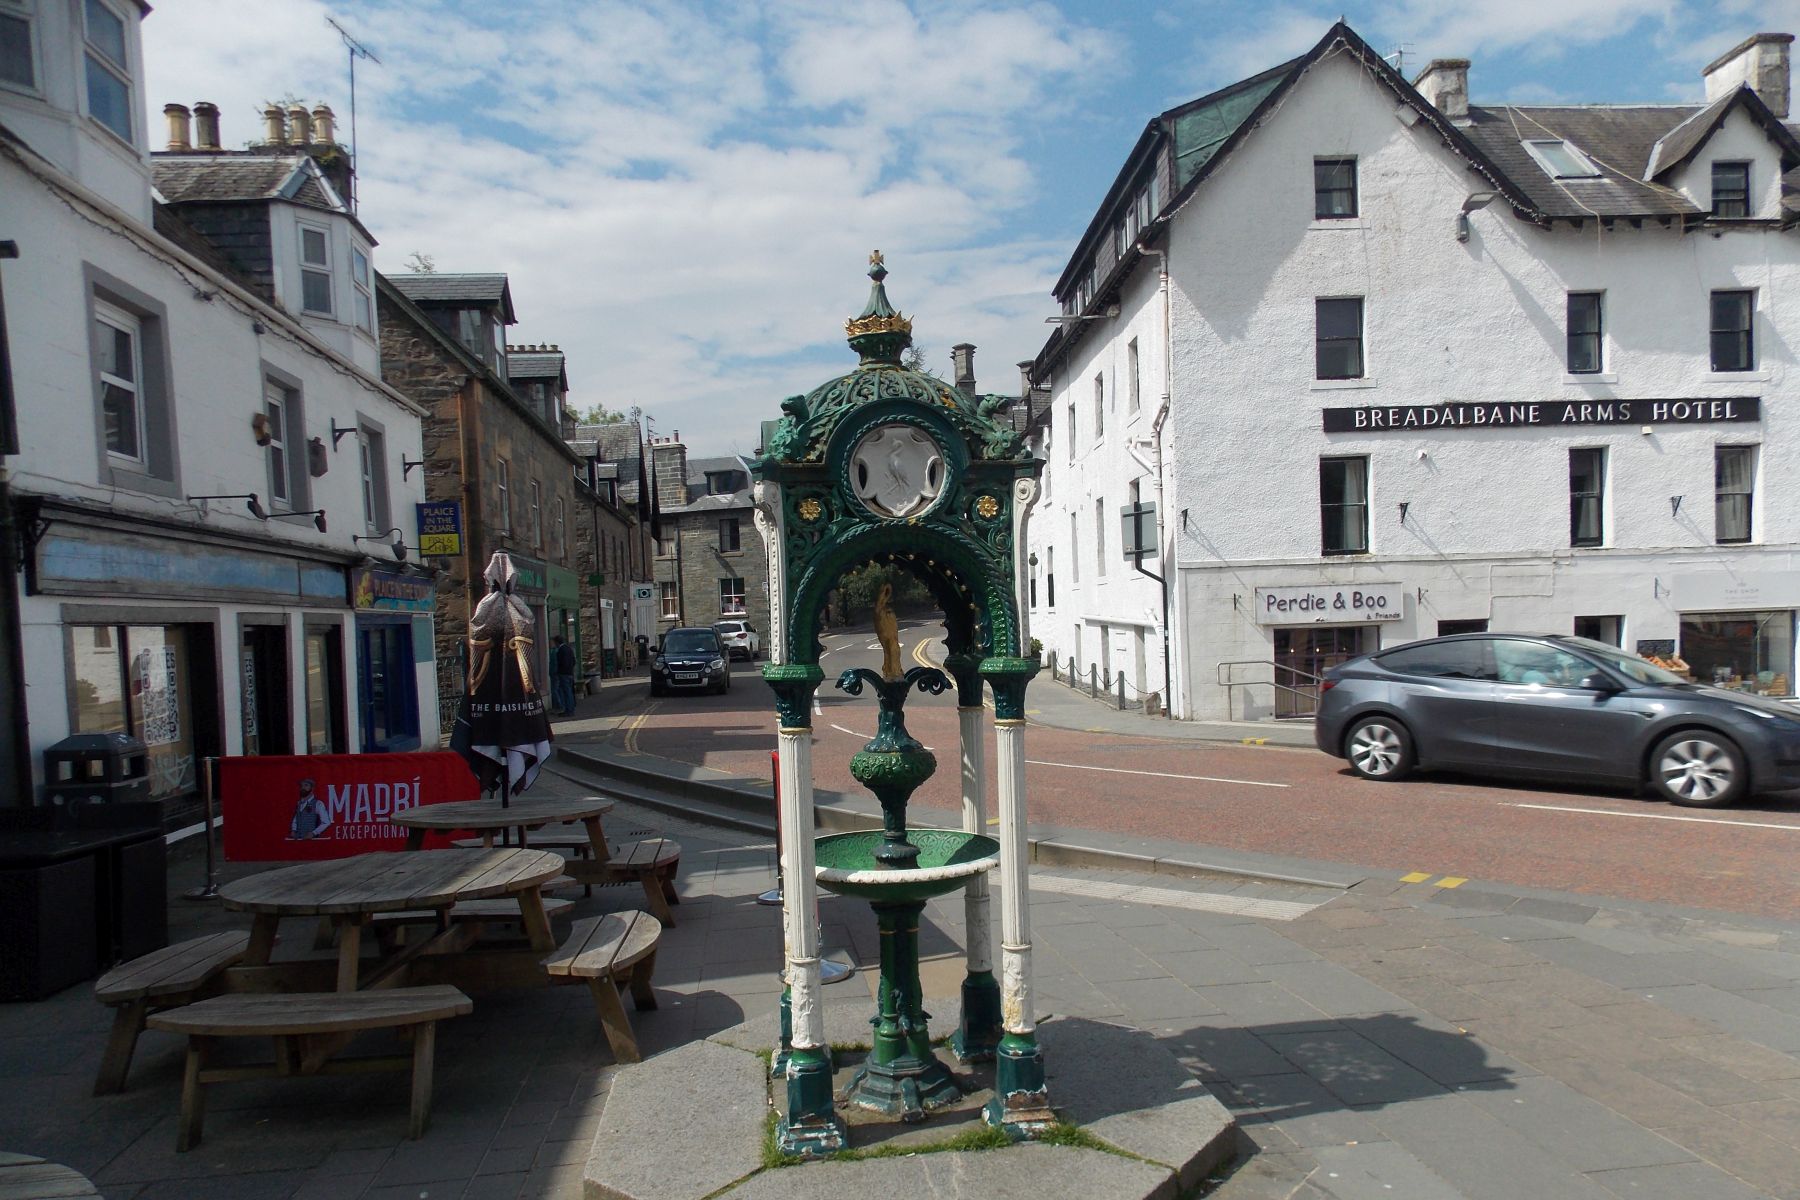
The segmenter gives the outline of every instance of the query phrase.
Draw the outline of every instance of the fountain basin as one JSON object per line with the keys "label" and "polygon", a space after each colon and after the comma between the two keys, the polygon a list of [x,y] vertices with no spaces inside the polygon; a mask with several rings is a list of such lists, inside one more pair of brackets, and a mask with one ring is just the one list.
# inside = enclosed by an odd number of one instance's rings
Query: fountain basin
{"label": "fountain basin", "polygon": [[898,869],[881,866],[874,854],[885,840],[882,830],[857,831],[815,838],[816,877],[820,887],[829,891],[874,902],[897,903],[926,900],[958,890],[970,877],[998,866],[999,843],[993,838],[952,829],[907,829],[906,839],[920,850],[915,867]]}

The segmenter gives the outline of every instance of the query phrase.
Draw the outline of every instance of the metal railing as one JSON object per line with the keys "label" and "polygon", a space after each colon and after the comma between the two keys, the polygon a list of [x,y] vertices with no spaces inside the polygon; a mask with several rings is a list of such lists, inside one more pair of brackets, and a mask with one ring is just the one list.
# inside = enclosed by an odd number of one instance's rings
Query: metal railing
{"label": "metal railing", "polygon": [[1097,664],[1089,664],[1084,674],[1071,655],[1065,666],[1053,655],[1048,659],[1052,680],[1064,683],[1072,689],[1112,704],[1121,711],[1142,711],[1151,715],[1160,715],[1163,710],[1162,694],[1156,691],[1144,692],[1127,683],[1123,669],[1112,675],[1101,671]]}
{"label": "metal railing", "polygon": [[[1218,663],[1217,668],[1217,682],[1227,690],[1227,719],[1249,719],[1246,702],[1244,716],[1240,718],[1237,705],[1238,689],[1270,687],[1273,700],[1270,706],[1276,710],[1273,715],[1279,719],[1311,718],[1316,714],[1322,676],[1269,660],[1234,660]],[[1238,668],[1268,668],[1270,678],[1238,678]],[[1290,711],[1279,711],[1283,706],[1277,702],[1287,698]],[[1283,675],[1298,682],[1292,683],[1278,682]]]}

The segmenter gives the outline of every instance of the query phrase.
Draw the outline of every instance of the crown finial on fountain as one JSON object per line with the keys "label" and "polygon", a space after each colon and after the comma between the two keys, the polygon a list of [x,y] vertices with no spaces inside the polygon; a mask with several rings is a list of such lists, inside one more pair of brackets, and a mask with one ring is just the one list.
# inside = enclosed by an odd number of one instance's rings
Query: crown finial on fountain
{"label": "crown finial on fountain", "polygon": [[901,352],[911,345],[912,322],[892,307],[885,292],[884,281],[888,274],[882,253],[877,249],[870,254],[868,274],[872,281],[869,297],[862,313],[848,320],[845,327],[850,346],[858,352],[863,364],[899,364]]}

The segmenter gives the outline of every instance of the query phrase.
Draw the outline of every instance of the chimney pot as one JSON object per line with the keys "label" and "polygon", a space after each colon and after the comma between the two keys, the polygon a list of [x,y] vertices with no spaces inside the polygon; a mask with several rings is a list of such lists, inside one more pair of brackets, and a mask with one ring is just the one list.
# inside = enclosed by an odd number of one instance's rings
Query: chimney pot
{"label": "chimney pot", "polygon": [[290,138],[294,145],[306,145],[312,142],[312,134],[311,117],[304,105],[294,104],[288,110],[288,118]]}
{"label": "chimney pot", "polygon": [[1794,35],[1782,33],[1757,33],[1728,51],[1703,69],[1706,100],[1709,104],[1743,86],[1749,86],[1778,119],[1786,120],[1789,113],[1790,91],[1790,46],[1794,39]]}
{"label": "chimney pot", "polygon": [[190,111],[184,104],[165,104],[164,112],[168,122],[169,135],[167,149],[171,151],[185,151],[191,149],[190,132]]}
{"label": "chimney pot", "polygon": [[329,106],[322,103],[315,106],[312,111],[313,135],[314,141],[321,144],[335,144],[335,115]]}
{"label": "chimney pot", "polygon": [[270,145],[278,146],[287,144],[286,116],[280,106],[270,105],[263,110],[265,122],[265,142]]}
{"label": "chimney pot", "polygon": [[1471,64],[1469,59],[1433,59],[1414,81],[1414,86],[1445,118],[1458,125],[1469,124],[1468,74]]}
{"label": "chimney pot", "polygon": [[212,102],[200,101],[193,106],[196,148],[202,151],[217,152],[221,150],[219,112],[218,106]]}

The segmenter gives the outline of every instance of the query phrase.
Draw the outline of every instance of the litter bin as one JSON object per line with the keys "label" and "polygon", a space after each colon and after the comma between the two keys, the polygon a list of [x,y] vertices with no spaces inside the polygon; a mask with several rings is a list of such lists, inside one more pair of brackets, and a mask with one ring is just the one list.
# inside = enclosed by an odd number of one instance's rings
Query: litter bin
{"label": "litter bin", "polygon": [[57,807],[150,800],[146,746],[138,739],[118,733],[72,735],[45,749],[45,796],[48,803]]}
{"label": "litter bin", "polygon": [[69,839],[89,847],[93,873],[92,894],[95,954],[100,968],[150,952],[167,944],[167,848],[163,839],[162,806],[150,799],[146,749],[140,740],[117,734],[75,734],[45,749],[46,804],[37,811],[45,814],[50,828],[81,836]]}

